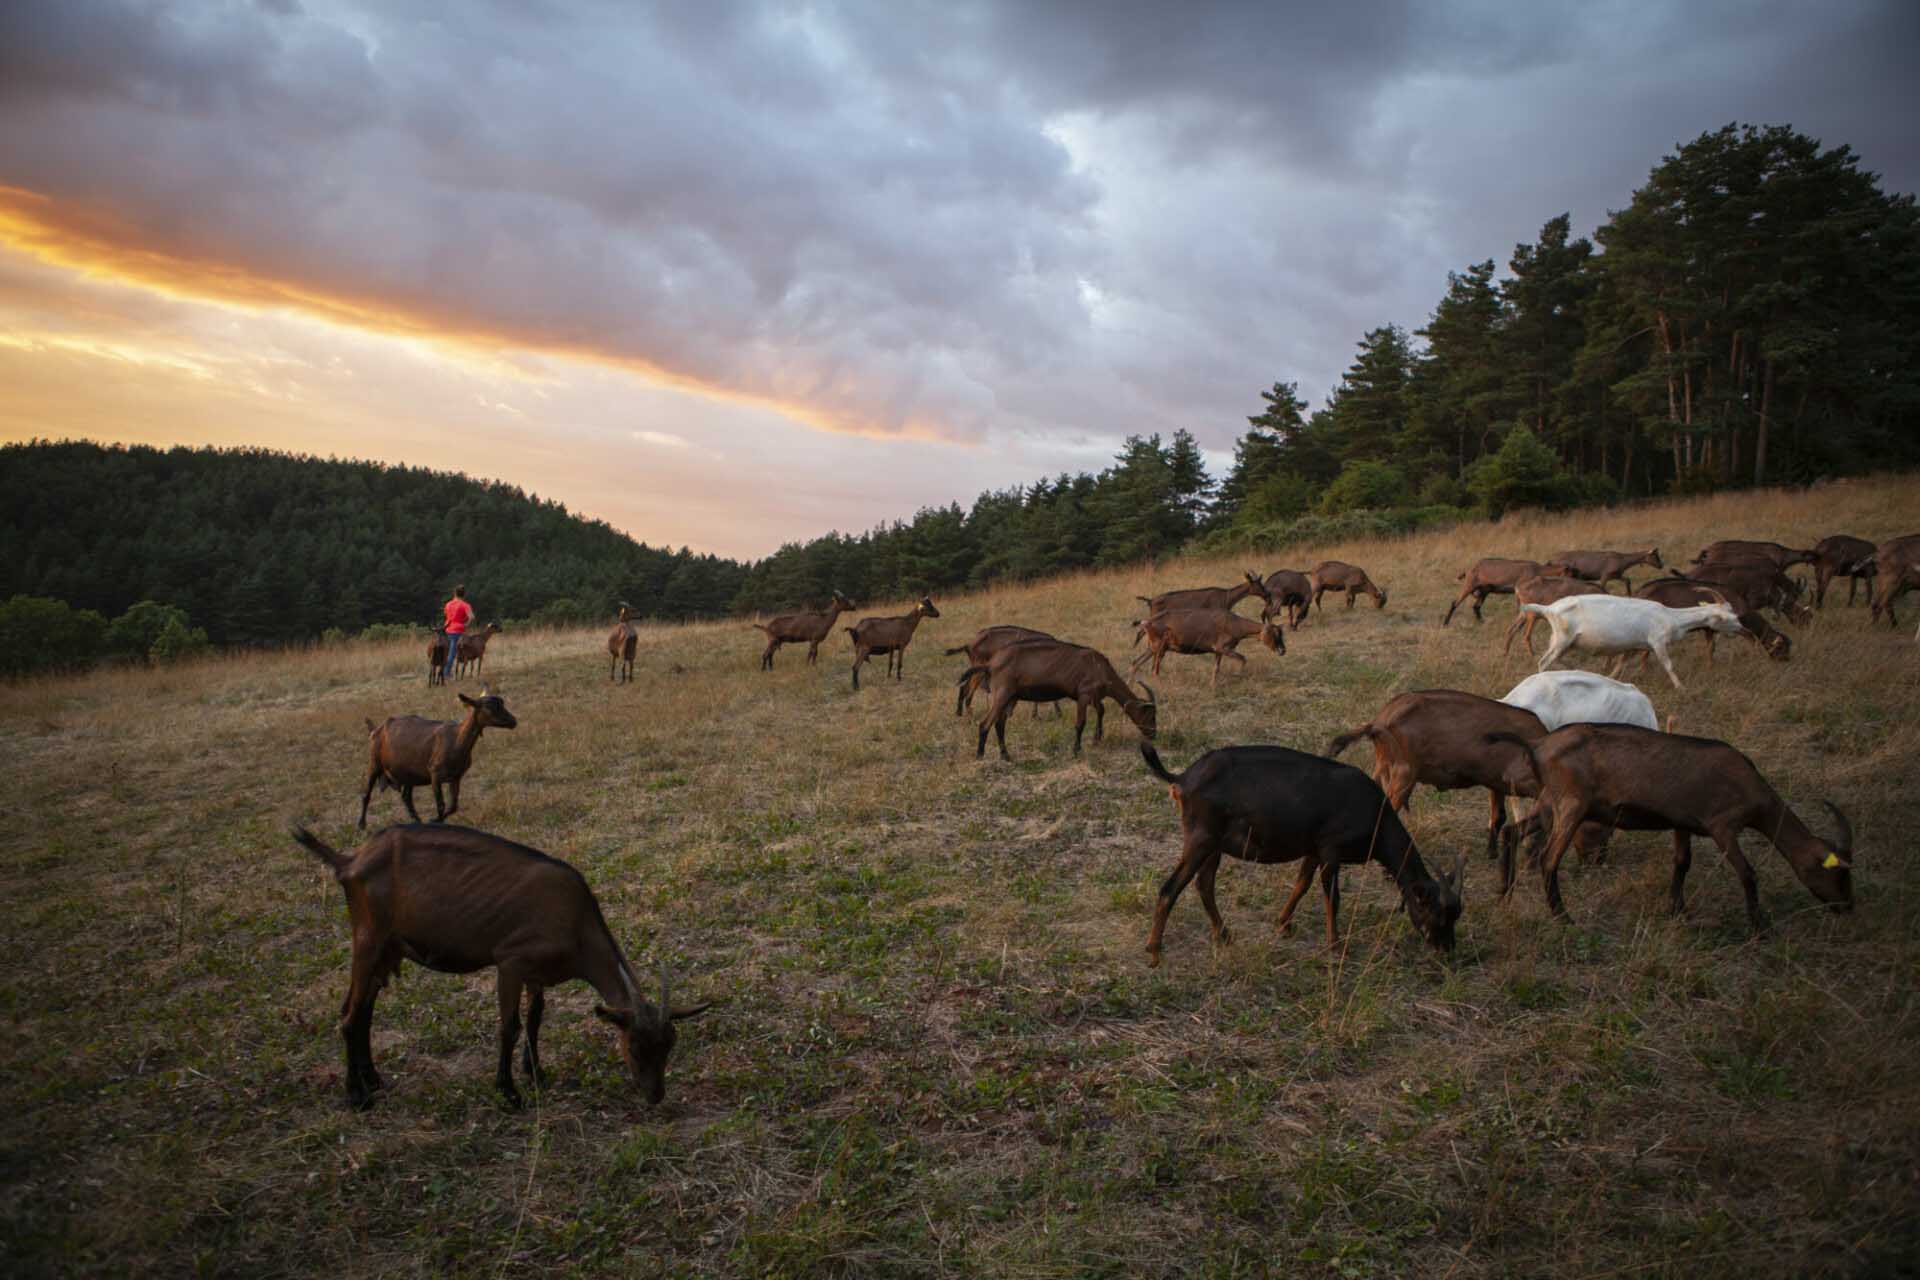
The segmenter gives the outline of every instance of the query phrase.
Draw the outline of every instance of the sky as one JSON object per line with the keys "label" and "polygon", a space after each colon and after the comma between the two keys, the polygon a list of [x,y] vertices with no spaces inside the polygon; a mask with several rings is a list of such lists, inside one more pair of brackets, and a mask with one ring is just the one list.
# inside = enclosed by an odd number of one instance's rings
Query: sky
{"label": "sky", "polygon": [[1127,435],[1191,430],[1221,474],[1264,389],[1287,380],[1320,405],[1370,327],[1424,324],[1455,270],[1510,254],[1562,212],[1587,236],[1680,144],[1727,123],[1781,124],[1854,151],[1890,192],[1920,187],[1920,6],[1914,0],[1682,4],[1037,0],[841,3],[320,0],[38,0],[0,5],[0,437],[259,447],[447,469],[510,482],[653,543],[751,559],[832,529],[853,532],[984,491],[1108,464]]}

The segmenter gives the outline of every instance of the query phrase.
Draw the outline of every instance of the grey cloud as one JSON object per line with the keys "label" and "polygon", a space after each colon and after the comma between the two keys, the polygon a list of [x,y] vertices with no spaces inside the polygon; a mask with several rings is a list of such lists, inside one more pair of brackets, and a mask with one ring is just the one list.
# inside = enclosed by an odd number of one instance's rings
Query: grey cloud
{"label": "grey cloud", "polygon": [[1227,446],[1269,382],[1289,377],[1315,398],[1339,376],[1363,330],[1390,320],[1416,327],[1444,289],[1446,271],[1509,250],[1565,208],[1585,235],[1675,143],[1731,119],[1781,120],[1859,148],[1901,190],[1914,183],[1913,95],[1901,64],[1916,45],[1912,5],[1664,10],[1632,6],[1166,4],[1153,2],[560,6],[74,3],[0,6],[0,181],[117,216],[142,245],[413,313],[444,325],[642,361],[723,391],[788,402],[840,424],[887,432],[912,424],[960,439],[1062,438],[1192,426],[1212,448]]}

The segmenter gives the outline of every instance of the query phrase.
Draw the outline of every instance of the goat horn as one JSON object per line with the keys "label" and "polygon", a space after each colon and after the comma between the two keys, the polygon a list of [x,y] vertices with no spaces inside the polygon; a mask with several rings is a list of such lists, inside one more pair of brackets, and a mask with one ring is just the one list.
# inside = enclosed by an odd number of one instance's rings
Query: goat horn
{"label": "goat horn", "polygon": [[1838,837],[1836,847],[1842,858],[1850,863],[1853,851],[1853,832],[1850,823],[1842,811],[1830,801],[1823,800],[1822,804],[1828,810],[1835,822]]}
{"label": "goat horn", "polygon": [[1157,697],[1153,688],[1143,680],[1138,682],[1148,695],[1147,699],[1150,705],[1157,705]]}

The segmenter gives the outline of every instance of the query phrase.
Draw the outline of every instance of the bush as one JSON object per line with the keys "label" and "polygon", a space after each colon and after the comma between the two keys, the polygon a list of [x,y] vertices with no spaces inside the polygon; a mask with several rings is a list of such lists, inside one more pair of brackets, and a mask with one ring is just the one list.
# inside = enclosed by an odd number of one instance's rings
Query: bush
{"label": "bush", "polygon": [[150,659],[157,664],[164,664],[203,654],[211,650],[208,634],[204,628],[190,628],[185,622],[186,614],[175,611],[178,616],[170,618],[151,646],[149,652]]}
{"label": "bush", "polygon": [[1334,515],[1353,510],[1394,508],[1406,505],[1411,497],[1405,476],[1396,467],[1377,461],[1357,460],[1348,463],[1323,494],[1318,507],[1321,514]]}
{"label": "bush", "polygon": [[16,595],[0,606],[0,674],[17,675],[87,666],[100,656],[105,647],[107,630],[106,618],[92,610],[75,610],[63,601],[51,598]]}
{"label": "bush", "polygon": [[190,620],[185,610],[151,600],[143,600],[133,605],[108,626],[105,641],[107,648],[113,653],[146,662],[154,660],[153,651],[154,645],[171,624],[177,621],[183,629],[190,627]]}
{"label": "bush", "polygon": [[1523,426],[1510,430],[1498,451],[1480,458],[1469,467],[1464,477],[1466,487],[1488,515],[1497,516],[1512,508],[1526,506],[1556,510],[1572,507],[1579,502],[1579,485],[1560,465],[1556,456]]}
{"label": "bush", "polygon": [[422,630],[411,623],[371,623],[360,631],[358,638],[364,641],[379,641],[414,636]]}
{"label": "bush", "polygon": [[329,626],[323,630],[319,638],[319,644],[325,648],[335,648],[344,645],[348,638],[346,632],[337,626]]}
{"label": "bush", "polygon": [[577,625],[593,620],[597,615],[596,611],[569,597],[560,597],[535,609],[525,621],[528,625],[553,627]]}
{"label": "bush", "polygon": [[1466,489],[1459,479],[1445,472],[1439,472],[1429,477],[1421,486],[1417,500],[1422,507],[1434,507],[1443,506],[1456,508],[1465,506],[1468,500]]}

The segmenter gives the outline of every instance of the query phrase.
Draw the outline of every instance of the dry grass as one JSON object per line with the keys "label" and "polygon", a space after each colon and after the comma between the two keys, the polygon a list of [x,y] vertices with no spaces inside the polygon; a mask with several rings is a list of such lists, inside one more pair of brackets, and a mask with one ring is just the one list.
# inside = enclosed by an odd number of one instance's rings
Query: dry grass
{"label": "dry grass", "polygon": [[[1622,837],[1611,862],[1567,877],[1573,926],[1548,921],[1532,878],[1501,908],[1484,863],[1471,866],[1460,952],[1444,963],[1421,948],[1375,876],[1350,877],[1344,948],[1322,953],[1315,929],[1271,935],[1286,873],[1234,864],[1220,880],[1235,945],[1212,953],[1197,901],[1175,909],[1161,971],[1142,963],[1150,900],[1175,855],[1175,820],[1117,715],[1106,744],[1070,759],[1071,720],[1012,721],[1013,766],[974,762],[972,726],[952,717],[953,647],[986,622],[1020,620],[1125,654],[1136,591],[1235,578],[1237,558],[944,599],[907,656],[912,675],[852,692],[838,635],[812,670],[790,646],[761,674],[758,636],[739,623],[643,630],[635,685],[607,685],[602,629],[499,637],[487,659],[523,728],[486,735],[466,783],[462,818],[568,857],[587,873],[635,962],[673,961],[683,989],[726,1001],[686,1031],[658,1112],[629,1093],[584,988],[557,991],[543,1047],[555,1082],[525,1115],[500,1112],[491,1087],[491,982],[407,971],[376,1013],[375,1050],[394,1089],[365,1117],[343,1108],[336,1017],[349,949],[338,890],[280,831],[289,814],[348,840],[364,758],[363,715],[450,712],[451,693],[425,689],[420,645],[244,658],[0,689],[0,740],[15,798],[1,846],[6,1106],[0,1125],[0,1263],[10,1275],[64,1271],[346,1274],[546,1268],[688,1275],[1727,1275],[1894,1272],[1920,1249],[1920,1102],[1913,769],[1920,746],[1920,650],[1831,603],[1782,667],[1741,648],[1710,670],[1689,646],[1679,695],[1656,675],[1643,687],[1688,730],[1734,740],[1810,819],[1829,795],[1855,818],[1860,909],[1848,918],[1820,912],[1775,855],[1752,847],[1774,932],[1750,938],[1732,875],[1699,857],[1686,919],[1664,915],[1665,837]],[[1475,526],[1403,542],[1297,550],[1293,568],[1330,554],[1365,565],[1392,593],[1387,610],[1333,608],[1210,694],[1208,660],[1168,658],[1161,751],[1176,769],[1215,744],[1268,740],[1314,750],[1408,687],[1503,691],[1529,668],[1497,656],[1511,601],[1490,602],[1487,626],[1435,624],[1473,558],[1657,542],[1674,561],[1716,537],[1909,532],[1920,484],[1903,480]],[[1477,848],[1483,799],[1419,792],[1410,824],[1431,854]]]}

